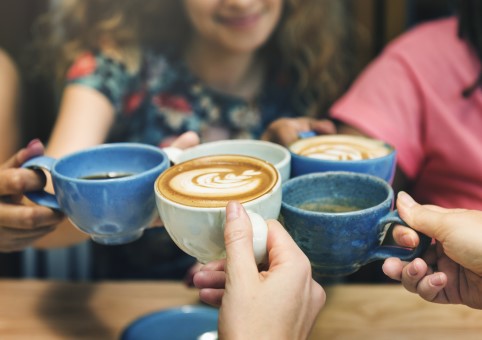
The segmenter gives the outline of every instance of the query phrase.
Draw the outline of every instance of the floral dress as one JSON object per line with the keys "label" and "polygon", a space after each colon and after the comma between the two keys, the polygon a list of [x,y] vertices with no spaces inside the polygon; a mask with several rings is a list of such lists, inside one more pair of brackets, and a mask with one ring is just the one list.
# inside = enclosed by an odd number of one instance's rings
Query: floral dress
{"label": "floral dress", "polygon": [[[185,64],[171,52],[158,54],[146,53],[142,65],[137,73],[130,73],[123,64],[108,57],[99,52],[82,54],[68,70],[66,84],[78,84],[92,88],[106,96],[115,109],[115,121],[106,142],[138,142],[161,146],[167,146],[180,134],[189,130],[198,132],[203,142],[215,139],[252,138],[259,138],[266,127],[276,118],[296,116],[290,102],[292,90],[287,79],[274,70],[270,70],[262,92],[253,103],[212,90],[191,74]],[[92,279],[182,279],[189,267],[195,263],[195,259],[182,252],[172,241],[163,228],[148,228],[139,240],[129,244],[108,247],[92,243]]]}
{"label": "floral dress", "polygon": [[[100,53],[101,52],[82,54],[70,69],[67,75],[67,84],[79,84],[93,88],[106,96],[116,110],[116,120],[107,141],[132,141],[165,146],[182,133],[190,130],[199,133],[202,141],[221,139],[258,138],[271,122],[280,117],[291,117],[297,116],[290,103],[292,88],[280,73],[270,70],[261,94],[252,102],[218,92],[206,86],[190,72],[182,60],[176,57],[176,53],[166,52],[162,54],[146,53],[139,71],[131,74],[124,65]],[[222,135],[211,134],[213,130],[223,131]]]}

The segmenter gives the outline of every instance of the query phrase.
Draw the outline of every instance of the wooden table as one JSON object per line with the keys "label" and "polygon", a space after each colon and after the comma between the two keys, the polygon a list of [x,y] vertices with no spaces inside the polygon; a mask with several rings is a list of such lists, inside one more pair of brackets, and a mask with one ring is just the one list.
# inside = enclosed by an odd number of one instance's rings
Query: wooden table
{"label": "wooden table", "polygon": [[[199,303],[197,290],[184,287],[181,283],[169,282],[124,282],[74,283],[47,281],[0,280],[0,339],[117,339],[126,325],[144,314],[175,306]],[[328,300],[317,321],[310,339],[425,339],[482,339],[482,311],[474,310],[463,306],[439,305],[426,302],[417,296],[409,293],[398,285],[337,285],[326,288]]]}

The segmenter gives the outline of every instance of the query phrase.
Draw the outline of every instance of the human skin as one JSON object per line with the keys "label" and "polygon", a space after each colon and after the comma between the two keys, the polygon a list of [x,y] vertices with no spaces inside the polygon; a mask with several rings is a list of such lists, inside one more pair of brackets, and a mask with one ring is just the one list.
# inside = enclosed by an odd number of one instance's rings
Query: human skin
{"label": "human skin", "polygon": [[385,274],[391,278],[402,282],[403,286],[409,291],[417,294],[427,301],[445,304],[463,304],[473,308],[482,309],[482,211],[459,209],[447,209],[431,205],[420,205],[404,192],[399,192],[397,202],[397,206],[400,217],[413,228],[433,238],[435,242],[422,258],[418,258],[409,263],[396,258],[390,258],[385,261],[382,268]]}
{"label": "human skin", "polygon": [[[312,279],[310,262],[279,222],[272,220],[268,221],[268,233],[267,248],[269,256],[268,269],[259,272],[254,257],[252,239],[253,239],[250,221],[243,207],[238,202],[229,202],[226,211],[225,240],[227,257],[225,261],[216,261],[206,264],[194,277],[195,286],[200,288],[200,300],[212,305],[220,306],[219,327],[220,338],[228,339],[306,339],[316,318],[326,299],[325,293],[322,287]],[[275,327],[272,320],[276,320]]]}

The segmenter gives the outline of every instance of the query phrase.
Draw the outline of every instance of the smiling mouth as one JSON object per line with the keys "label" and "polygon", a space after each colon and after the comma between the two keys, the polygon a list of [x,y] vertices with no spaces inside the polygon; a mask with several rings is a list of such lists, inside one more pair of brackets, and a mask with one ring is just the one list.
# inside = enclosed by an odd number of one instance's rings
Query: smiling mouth
{"label": "smiling mouth", "polygon": [[252,15],[241,16],[235,17],[219,17],[218,16],[217,21],[225,25],[235,28],[249,28],[255,25],[259,20],[261,15],[259,14],[254,14]]}

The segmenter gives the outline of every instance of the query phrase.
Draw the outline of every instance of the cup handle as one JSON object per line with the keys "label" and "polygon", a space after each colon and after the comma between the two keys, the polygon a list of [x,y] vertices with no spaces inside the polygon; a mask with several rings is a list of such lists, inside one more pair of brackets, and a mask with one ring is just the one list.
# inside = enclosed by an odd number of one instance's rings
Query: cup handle
{"label": "cup handle", "polygon": [[253,233],[253,248],[256,264],[258,265],[267,263],[268,256],[267,255],[267,239],[268,229],[267,224],[263,217],[258,214],[251,211],[246,211],[249,217],[251,222]]}
{"label": "cup handle", "polygon": [[[36,204],[48,207],[54,209],[61,210],[61,209],[54,194],[49,193],[44,190],[37,190],[39,191],[26,192],[25,196]],[[47,156],[39,156],[31,159],[23,163],[21,167],[34,170],[38,170],[43,169],[50,172],[55,161],[55,159]]]}
{"label": "cup handle", "polygon": [[179,163],[179,158],[184,151],[185,150],[175,147],[170,146],[162,149],[167,155],[169,159],[172,164],[175,164]]}
{"label": "cup handle", "polygon": [[[367,263],[378,260],[383,260],[390,257],[397,257],[404,261],[410,261],[422,255],[431,243],[431,238],[417,231],[420,241],[418,246],[413,249],[406,248],[399,246],[380,246],[373,251],[370,255]],[[378,227],[385,228],[393,224],[398,224],[411,228],[408,224],[400,218],[397,210],[393,210],[378,222]],[[386,237],[384,233],[383,238]],[[383,242],[383,239],[379,241]]]}

